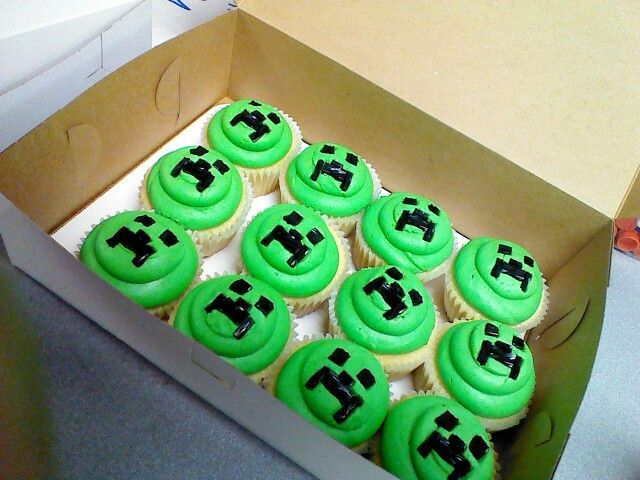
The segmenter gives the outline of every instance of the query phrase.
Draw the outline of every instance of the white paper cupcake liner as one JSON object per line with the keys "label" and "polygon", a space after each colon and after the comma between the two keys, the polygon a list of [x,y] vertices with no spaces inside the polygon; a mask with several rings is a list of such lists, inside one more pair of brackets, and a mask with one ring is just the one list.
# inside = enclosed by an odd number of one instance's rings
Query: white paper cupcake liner
{"label": "white paper cupcake liner", "polygon": [[[328,216],[342,233],[347,236],[353,231],[357,223],[362,217],[363,208],[362,210],[352,215],[341,217]],[[281,203],[300,203],[293,195],[290,190],[287,183],[286,178],[287,167],[282,169],[279,178],[279,184]],[[364,158],[362,160],[369,170],[373,181],[373,194],[371,202],[375,201],[379,197],[381,189],[381,185],[378,174],[372,166]],[[308,206],[315,209],[312,205],[306,205]],[[323,214],[317,210],[319,213]]]}
{"label": "white paper cupcake liner", "polygon": [[[474,320],[483,319],[492,320],[481,313],[469,305],[459,292],[455,284],[453,273],[453,262],[452,262],[445,276],[444,303],[446,313],[449,321],[464,320]],[[545,317],[549,307],[549,290],[547,284],[546,279],[542,276],[543,292],[540,303],[537,309],[531,317],[517,325],[510,325],[517,333],[523,336],[527,331],[537,326]]]}
{"label": "white paper cupcake liner", "polygon": [[[357,269],[369,267],[380,267],[388,264],[368,247],[362,233],[362,222],[358,222],[355,229],[353,261]],[[426,285],[426,283],[443,275],[448,269],[459,248],[459,243],[454,233],[454,244],[451,253],[443,263],[431,270],[426,272],[417,272],[416,274],[422,283]]]}
{"label": "white paper cupcake liner", "polygon": [[[246,218],[251,206],[253,199],[253,192],[251,184],[241,172],[240,174],[243,187],[243,194],[239,206],[230,218],[218,226],[202,230],[190,230],[193,241],[201,248],[203,257],[209,257],[227,246],[233,238]],[[139,197],[140,207],[144,210],[155,211],[149,200],[146,187],[149,170],[145,175],[139,191]]]}
{"label": "white paper cupcake liner", "polygon": [[[424,364],[415,370],[413,378],[415,387],[434,395],[455,399],[446,389],[439,376],[436,364],[436,359],[437,347],[442,337],[448,329],[461,322],[460,320],[452,323],[442,325],[434,331],[428,345]],[[531,399],[524,408],[512,415],[501,418],[489,418],[474,414],[485,428],[490,432],[494,432],[506,429],[516,425],[522,421],[527,415]]]}
{"label": "white paper cupcake liner", "polygon": [[[169,303],[149,308],[140,307],[164,321],[166,322],[170,315],[185,294],[198,283],[203,270],[203,257],[200,246],[194,243],[197,252],[198,260],[198,266],[194,278],[190,284],[183,292],[170,302]],[[112,213],[103,217],[96,223],[91,224],[89,230],[85,231],[78,244],[74,252],[74,256],[80,261],[80,250],[87,238],[90,232],[96,228],[101,222],[128,210],[118,210]],[[190,231],[186,232],[191,235]]]}
{"label": "white paper cupcake liner", "polygon": [[[287,163],[298,154],[302,147],[302,134],[298,124],[293,118],[281,110],[277,109],[280,114],[285,118],[292,132],[292,144],[289,150],[282,159],[272,165],[265,167],[252,169],[234,164],[238,170],[246,176],[253,188],[253,193],[256,197],[268,194],[276,189],[281,171],[289,164]],[[213,117],[223,108],[230,104],[220,104],[213,108],[203,123],[203,127],[201,135],[202,140],[202,144],[211,147],[208,140],[208,127]]]}

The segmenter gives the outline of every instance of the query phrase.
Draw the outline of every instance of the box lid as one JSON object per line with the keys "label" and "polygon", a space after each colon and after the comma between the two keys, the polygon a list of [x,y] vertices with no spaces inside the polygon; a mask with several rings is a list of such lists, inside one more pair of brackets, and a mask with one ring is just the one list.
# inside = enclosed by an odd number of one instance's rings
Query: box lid
{"label": "box lid", "polygon": [[640,182],[636,181],[640,148],[640,69],[640,52],[637,48],[640,11],[629,3],[592,0],[575,4],[570,2],[486,3],[469,1],[456,3],[407,0],[396,2],[318,0],[314,2],[241,0],[240,8],[336,61],[611,218],[623,212],[625,216],[640,214]]}

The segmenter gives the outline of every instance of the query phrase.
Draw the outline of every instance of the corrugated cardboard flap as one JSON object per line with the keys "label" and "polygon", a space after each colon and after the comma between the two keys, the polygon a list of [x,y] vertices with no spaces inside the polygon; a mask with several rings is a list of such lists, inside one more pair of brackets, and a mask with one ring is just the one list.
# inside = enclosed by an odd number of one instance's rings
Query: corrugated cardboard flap
{"label": "corrugated cardboard flap", "polygon": [[241,0],[239,7],[329,57],[611,218],[619,211],[634,179],[639,162],[640,130],[637,114],[640,110],[640,52],[636,47],[640,11],[629,4],[591,0],[586,3],[522,3],[486,4],[470,1],[455,4],[409,0],[397,2],[319,0],[311,2]]}

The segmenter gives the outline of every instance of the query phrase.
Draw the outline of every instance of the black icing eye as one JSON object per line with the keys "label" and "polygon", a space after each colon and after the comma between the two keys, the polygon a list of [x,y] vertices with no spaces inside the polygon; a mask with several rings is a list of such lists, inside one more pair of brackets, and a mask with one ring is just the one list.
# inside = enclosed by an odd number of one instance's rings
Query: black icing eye
{"label": "black icing eye", "polygon": [[439,416],[435,419],[435,423],[440,427],[450,432],[459,424],[459,419],[453,415],[450,411],[446,410]]}
{"label": "black icing eye", "polygon": [[412,205],[414,206],[418,204],[418,203],[417,199],[409,197],[405,197],[402,203],[408,205]]}
{"label": "black icing eye", "polygon": [[372,387],[375,383],[375,378],[369,369],[363,368],[356,376],[361,385],[367,390]]}
{"label": "black icing eye", "polygon": [[249,103],[250,105],[258,107],[259,106],[261,106],[261,103],[260,103],[255,100],[251,100]]}
{"label": "black icing eye", "polygon": [[291,213],[283,217],[283,220],[290,225],[295,226],[297,226],[302,222],[303,218],[300,214],[295,211],[292,211]]}
{"label": "black icing eye", "polygon": [[168,247],[170,247],[178,243],[178,239],[174,233],[167,229],[160,234],[159,239]]}
{"label": "black icing eye", "polygon": [[134,221],[143,225],[146,227],[152,226],[155,222],[150,216],[146,215],[140,215],[135,218]]}
{"label": "black icing eye", "polygon": [[430,204],[428,207],[429,211],[437,216],[439,216],[441,211],[438,207],[433,204]]}
{"label": "black icing eye", "polygon": [[208,149],[202,146],[197,146],[197,147],[190,149],[190,154],[200,157],[208,153],[209,151]]}
{"label": "black icing eye", "polygon": [[478,435],[474,436],[469,444],[469,450],[474,457],[479,461],[489,451],[489,447],[483,439]]}
{"label": "black icing eye", "polygon": [[274,112],[272,112],[267,115],[267,116],[272,123],[277,125],[278,124],[282,121],[281,120],[279,116]]}
{"label": "black icing eye", "polygon": [[274,304],[267,298],[263,296],[261,296],[255,306],[265,317],[269,315],[273,310],[274,308]]}
{"label": "black icing eye", "polygon": [[321,153],[328,154],[334,154],[335,152],[335,147],[330,145],[324,144],[320,150]]}
{"label": "black icing eye", "polygon": [[395,267],[391,267],[387,269],[385,273],[390,277],[395,280],[401,280],[403,277],[402,273]]}
{"label": "black icing eye", "polygon": [[219,172],[219,173],[224,175],[226,173],[230,170],[230,167],[220,159],[217,159],[213,164],[213,165]]}
{"label": "black icing eye", "polygon": [[245,280],[241,278],[236,280],[229,286],[230,290],[240,295],[242,295],[246,293],[252,289],[252,286]]}
{"label": "black icing eye", "polygon": [[350,164],[356,166],[358,163],[358,157],[352,153],[350,152],[348,152],[345,157],[345,161]]}
{"label": "black icing eye", "polygon": [[344,350],[345,349],[340,348],[336,348],[328,358],[332,362],[338,366],[342,367],[350,357],[349,353]]}
{"label": "black icing eye", "polygon": [[417,290],[413,289],[409,291],[409,295],[412,302],[413,306],[417,306],[423,303],[423,299],[421,295]]}
{"label": "black icing eye", "polygon": [[485,335],[493,337],[498,337],[499,335],[499,330],[497,326],[493,324],[489,323],[486,323],[484,331]]}
{"label": "black icing eye", "polygon": [[308,232],[306,236],[309,241],[314,245],[316,245],[321,242],[324,238],[324,237],[320,231],[315,228],[313,228]]}
{"label": "black icing eye", "polygon": [[499,244],[498,247],[498,253],[504,255],[511,255],[512,253],[512,247],[507,245],[501,244]]}
{"label": "black icing eye", "polygon": [[530,267],[533,267],[534,265],[534,261],[531,257],[527,256],[524,256],[523,260],[526,265]]}
{"label": "black icing eye", "polygon": [[524,350],[525,343],[523,339],[519,337],[514,335],[512,339],[512,346],[520,350]]}

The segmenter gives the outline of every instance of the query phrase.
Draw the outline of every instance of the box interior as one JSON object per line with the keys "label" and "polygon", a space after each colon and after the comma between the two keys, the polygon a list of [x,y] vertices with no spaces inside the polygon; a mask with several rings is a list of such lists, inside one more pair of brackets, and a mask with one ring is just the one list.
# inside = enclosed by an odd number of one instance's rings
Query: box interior
{"label": "box interior", "polygon": [[[156,48],[118,70],[0,154],[0,191],[37,225],[25,224],[5,201],[0,202],[0,230],[11,261],[224,412],[318,476],[329,477],[340,468],[358,468],[376,475],[384,475],[271,400],[269,407],[288,420],[286,425],[274,426],[254,413],[256,403],[270,401],[216,356],[181,337],[135,307],[104,284],[39,231],[52,232],[223,97],[257,97],[282,108],[297,120],[308,142],[329,139],[349,145],[374,164],[388,190],[410,190],[437,200],[449,213],[457,230],[469,237],[488,235],[512,239],[528,248],[541,264],[551,291],[551,309],[543,325],[532,331],[528,339],[536,359],[537,389],[526,422],[498,437],[504,478],[550,477],[555,467],[588,381],[600,333],[608,274],[612,225],[609,217],[318,52],[244,11],[233,11]],[[310,454],[316,448],[331,453],[336,462],[324,462]],[[67,280],[58,279],[60,270],[70,272]],[[89,296],[76,293],[81,277],[83,289]],[[23,235],[31,235],[34,240],[26,246]],[[121,313],[137,320],[122,321]],[[194,373],[193,364],[203,369]],[[88,303],[87,298],[104,299]]]}

